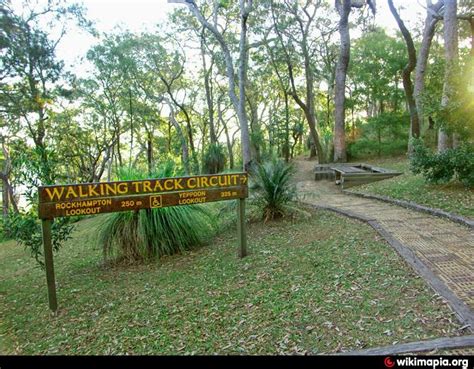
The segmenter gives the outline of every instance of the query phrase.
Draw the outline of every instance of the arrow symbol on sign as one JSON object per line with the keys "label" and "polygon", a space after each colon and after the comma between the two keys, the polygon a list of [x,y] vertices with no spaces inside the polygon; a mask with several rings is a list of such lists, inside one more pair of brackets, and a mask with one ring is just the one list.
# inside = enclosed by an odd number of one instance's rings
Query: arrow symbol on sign
{"label": "arrow symbol on sign", "polygon": [[241,181],[241,184],[246,184],[247,182],[247,176],[244,175],[240,177]]}

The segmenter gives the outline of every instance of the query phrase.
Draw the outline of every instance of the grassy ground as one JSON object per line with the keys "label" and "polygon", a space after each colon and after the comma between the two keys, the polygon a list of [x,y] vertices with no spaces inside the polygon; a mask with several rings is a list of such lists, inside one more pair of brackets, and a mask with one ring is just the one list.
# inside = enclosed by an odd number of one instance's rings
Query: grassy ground
{"label": "grassy ground", "polygon": [[366,225],[319,210],[309,218],[298,222],[284,221],[250,225],[248,233],[251,255],[241,260],[236,257],[235,231],[231,229],[207,246],[148,265],[108,268],[101,265],[101,250],[95,245],[96,218],[80,221],[75,235],[55,258],[60,312],[56,318],[48,314],[44,275],[25,251],[11,242],[0,244],[0,348],[4,354],[223,354],[326,353],[458,334],[459,325],[446,304],[430,290],[424,282],[412,272],[393,250]]}
{"label": "grassy ground", "polygon": [[381,159],[364,160],[364,162],[400,171],[404,173],[403,175],[386,180],[352,188],[351,191],[382,195],[401,200],[412,201],[422,205],[440,209],[474,219],[474,189],[468,189],[461,184],[457,184],[435,185],[426,183],[421,175],[415,175],[410,172],[408,160],[404,157],[399,158]]}

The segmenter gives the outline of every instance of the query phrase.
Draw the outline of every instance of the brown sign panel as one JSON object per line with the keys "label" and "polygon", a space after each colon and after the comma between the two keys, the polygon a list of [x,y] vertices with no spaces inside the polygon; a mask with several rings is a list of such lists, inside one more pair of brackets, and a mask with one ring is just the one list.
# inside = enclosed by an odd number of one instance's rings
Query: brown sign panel
{"label": "brown sign panel", "polygon": [[171,192],[191,190],[202,190],[207,189],[246,186],[248,178],[246,173],[226,173],[228,174],[205,175],[185,177],[180,177],[153,179],[122,181],[64,185],[44,186],[39,187],[39,204],[49,202],[57,202],[77,200],[87,200],[97,198],[132,195]]}
{"label": "brown sign panel", "polygon": [[39,219],[51,219],[58,217],[99,214],[104,213],[195,204],[225,200],[242,199],[248,197],[248,189],[247,184],[248,178],[246,173],[238,173],[236,174],[223,174],[203,176],[169,178],[132,181],[124,181],[87,184],[76,184],[60,186],[45,186],[39,188],[40,199],[39,208]]}

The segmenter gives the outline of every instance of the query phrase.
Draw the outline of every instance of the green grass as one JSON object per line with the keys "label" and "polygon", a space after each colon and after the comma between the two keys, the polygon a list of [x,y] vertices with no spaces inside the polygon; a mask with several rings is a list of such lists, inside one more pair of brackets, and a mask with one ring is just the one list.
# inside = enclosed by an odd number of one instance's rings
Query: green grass
{"label": "green grass", "polygon": [[409,171],[409,161],[403,157],[399,158],[381,159],[368,160],[364,162],[403,172],[405,174],[390,179],[355,187],[350,189],[351,191],[372,194],[387,196],[396,199],[410,201],[433,208],[437,208],[474,219],[474,189],[469,189],[458,183],[452,183],[443,185],[427,184],[421,175],[415,175]]}
{"label": "green grass", "polygon": [[52,318],[48,311],[44,274],[23,249],[10,242],[0,244],[0,348],[4,354],[255,354],[324,353],[378,346],[458,334],[459,325],[447,306],[401,259],[372,229],[361,223],[319,210],[307,219],[297,221],[285,220],[250,225],[248,232],[250,255],[243,259],[237,258],[235,230],[230,228],[210,245],[144,265],[109,268],[103,267],[101,249],[95,245],[97,217],[80,221],[73,237],[55,258],[60,310],[58,316]]}

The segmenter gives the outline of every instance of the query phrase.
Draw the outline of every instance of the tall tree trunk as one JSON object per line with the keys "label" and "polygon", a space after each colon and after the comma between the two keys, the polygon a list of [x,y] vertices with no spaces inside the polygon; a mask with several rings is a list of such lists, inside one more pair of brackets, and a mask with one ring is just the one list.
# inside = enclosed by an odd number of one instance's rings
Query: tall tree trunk
{"label": "tall tree trunk", "polygon": [[311,140],[313,141],[310,155],[311,159],[317,155],[319,163],[325,163],[325,158],[322,147],[320,143],[319,135],[317,129],[317,124],[315,111],[314,82],[309,52],[307,46],[307,34],[303,32],[303,39],[302,44],[304,60],[305,69],[306,89],[306,103],[309,117],[308,122],[310,126]]}
{"label": "tall tree trunk", "polygon": [[153,168],[153,148],[152,135],[150,131],[148,131],[147,134],[147,158],[148,174],[151,175]]}
{"label": "tall tree trunk", "polygon": [[232,141],[231,141],[228,129],[227,124],[223,118],[223,113],[221,109],[220,100],[218,97],[217,102],[217,108],[218,120],[223,126],[226,138],[226,143],[228,151],[229,159],[229,168],[232,169],[234,168],[234,163],[233,146]]}
{"label": "tall tree trunk", "polygon": [[[209,30],[213,34],[220,46],[223,53],[226,66],[226,72],[228,80],[228,87],[229,97],[236,111],[241,131],[241,143],[242,149],[243,169],[247,170],[251,162],[250,145],[248,122],[245,109],[245,99],[239,99],[235,92],[235,74],[232,56],[225,40],[223,36],[216,27],[208,22],[204,17],[194,2],[185,2],[190,10],[196,17],[202,26]],[[239,88],[245,86],[245,81],[240,80],[246,78],[247,58],[246,43],[247,45],[247,20],[252,8],[252,0],[239,0],[241,21],[241,33],[239,47],[240,62],[239,69]],[[245,96],[245,91],[240,91],[240,96]]]}
{"label": "tall tree trunk", "polygon": [[175,113],[173,109],[171,104],[169,104],[170,109],[170,113],[169,118],[171,123],[175,128],[177,132],[181,142],[182,154],[182,162],[184,167],[185,173],[185,174],[189,174],[190,172],[189,161],[189,151],[186,139],[181,128],[179,124],[176,120],[175,117]]}
{"label": "tall tree trunk", "polygon": [[469,23],[470,21],[471,39],[471,47],[470,54],[472,58],[471,61],[471,65],[474,59],[474,16],[473,14],[470,18]]}
{"label": "tall tree trunk", "polygon": [[112,145],[111,148],[111,152],[108,164],[107,171],[107,181],[109,182],[111,181],[112,173],[113,159],[114,161],[115,154],[114,149],[115,151],[115,145]]}
{"label": "tall tree trunk", "polygon": [[10,156],[4,140],[2,140],[2,150],[4,158],[2,169],[0,173],[0,179],[2,183],[2,213],[4,218],[7,218],[9,214],[10,206],[12,206],[14,211],[18,214],[18,208],[14,196],[13,189],[11,185],[9,180],[12,169],[12,166]]}
{"label": "tall tree trunk", "polygon": [[334,138],[334,162],[347,162],[345,135],[345,91],[347,71],[350,59],[350,43],[349,22],[348,22],[351,9],[351,0],[336,1],[337,9],[340,17],[339,21],[340,47],[339,57],[336,68],[335,79],[335,115]]}
{"label": "tall tree trunk", "polygon": [[111,154],[113,144],[112,144],[106,149],[106,153],[104,157],[97,173],[93,172],[91,176],[91,182],[99,182],[102,177],[102,176],[105,171],[106,167],[109,162]]}
{"label": "tall tree trunk", "polygon": [[129,168],[131,168],[132,158],[133,153],[134,137],[133,117],[133,112],[132,93],[130,87],[129,89],[129,104],[130,124],[130,140],[129,159]]}
{"label": "tall tree trunk", "polygon": [[304,102],[299,96],[296,89],[293,72],[293,66],[288,62],[288,67],[289,77],[291,85],[291,89],[290,94],[298,105],[302,109],[309,127],[310,131],[311,146],[311,150],[310,157],[318,157],[318,163],[324,163],[325,159],[323,151],[320,142],[318,133],[316,129],[316,119],[314,111],[314,104],[307,102],[309,101]]}
{"label": "tall tree trunk", "polygon": [[5,221],[8,217],[9,213],[9,193],[7,189],[8,184],[4,177],[2,175],[2,214]]}
{"label": "tall tree trunk", "polygon": [[209,129],[210,137],[210,141],[211,145],[216,144],[217,140],[214,121],[214,109],[212,91],[210,78],[210,74],[212,71],[212,66],[208,69],[206,63],[204,43],[204,28],[203,30],[201,40],[201,55],[203,67],[204,75],[204,84],[205,88],[206,100],[208,108]]}
{"label": "tall tree trunk", "polygon": [[423,125],[424,118],[423,113],[423,103],[422,99],[425,82],[425,76],[430,49],[433,37],[434,37],[436,25],[439,19],[437,15],[444,4],[444,0],[440,0],[435,4],[431,4],[431,0],[428,0],[427,9],[427,14],[425,20],[422,41],[418,53],[415,71],[414,96],[420,127]]}
{"label": "tall tree trunk", "polygon": [[[191,119],[187,109],[183,104],[179,102],[173,94],[172,89],[172,85],[165,79],[163,75],[158,74],[160,79],[165,85],[167,93],[173,104],[179,108],[184,115],[186,123],[186,130],[189,148],[193,161],[195,166],[197,166],[197,159],[195,153],[194,138],[192,128]],[[176,117],[173,113],[173,116],[176,120]]]}
{"label": "tall tree trunk", "polygon": [[[457,0],[445,0],[444,21],[444,32],[445,64],[445,71],[442,97],[441,104],[441,108],[447,108],[451,101],[454,92],[454,88],[452,78],[457,68],[458,60],[458,37],[457,14]],[[449,148],[449,138],[443,127],[440,127],[438,137],[438,152],[442,152]]]}
{"label": "tall tree trunk", "polygon": [[[303,101],[298,94],[295,84],[295,80],[293,70],[293,64],[285,45],[282,34],[279,30],[278,25],[274,28],[278,36],[279,41],[284,51],[288,71],[288,75],[290,83],[290,89],[289,93],[304,113],[310,130],[310,137],[311,147],[310,158],[318,156],[318,162],[323,163],[325,159],[316,126],[316,118],[314,110],[314,106],[313,75],[311,71],[310,57],[307,45],[307,39],[309,23],[304,26],[302,20],[298,17],[295,19],[298,21],[302,37],[301,46],[303,50],[303,54],[305,69],[306,93],[306,101]],[[274,3],[272,0],[272,15],[275,26],[277,23],[275,12]],[[276,65],[273,58],[272,56],[272,63]],[[313,18],[311,17],[311,22]]]}
{"label": "tall tree trunk", "polygon": [[[408,54],[408,63],[403,70],[402,75],[406,99],[410,114],[410,137],[418,138],[420,135],[420,130],[419,119],[413,94],[413,86],[411,78],[411,74],[416,66],[416,50],[411,35],[394,6],[393,0],[388,0],[389,7],[397,23],[406,43]],[[409,143],[408,151],[412,152],[411,144],[411,140]]]}
{"label": "tall tree trunk", "polygon": [[247,67],[248,63],[247,40],[247,23],[252,5],[252,0],[239,0],[240,7],[241,27],[239,47],[239,68],[238,72],[239,78],[239,111],[241,126],[241,138],[243,162],[243,170],[248,172],[251,161],[250,140],[247,113],[245,107],[245,89],[247,85]]}
{"label": "tall tree trunk", "polygon": [[[248,106],[250,107],[250,126],[251,134],[254,139],[261,137],[261,129],[258,116],[258,108],[257,104],[253,101],[251,97],[247,97]],[[250,142],[251,152],[252,157],[257,163],[261,161],[261,152],[263,148],[260,142]]]}
{"label": "tall tree trunk", "polygon": [[285,143],[283,151],[284,151],[285,162],[289,162],[290,154],[290,147],[289,138],[290,134],[289,129],[289,119],[290,121],[289,112],[289,101],[288,94],[286,90],[284,90],[285,111]]}

